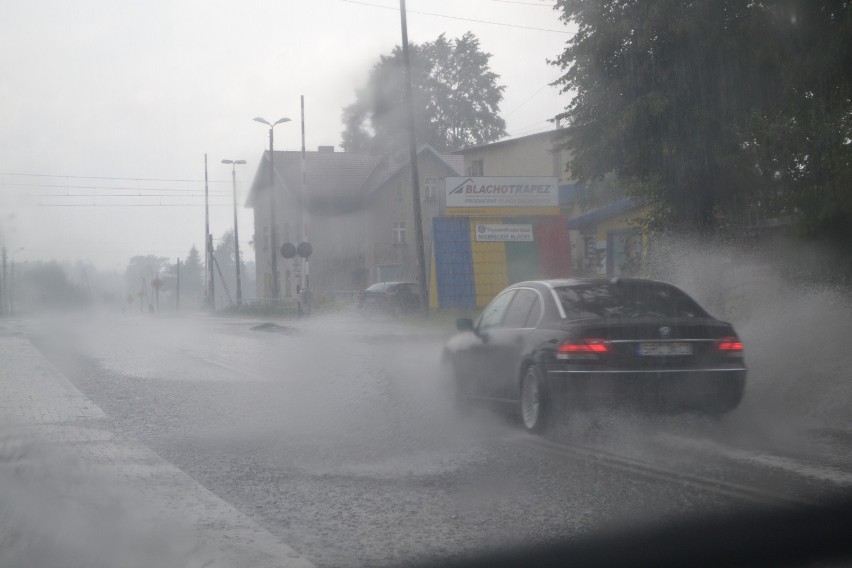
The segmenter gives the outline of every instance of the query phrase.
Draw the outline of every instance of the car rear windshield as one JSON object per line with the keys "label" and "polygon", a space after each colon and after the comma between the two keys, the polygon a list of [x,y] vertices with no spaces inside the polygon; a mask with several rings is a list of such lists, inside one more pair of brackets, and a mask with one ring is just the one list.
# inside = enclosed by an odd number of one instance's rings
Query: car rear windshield
{"label": "car rear windshield", "polygon": [[378,292],[389,291],[396,283],[378,283],[368,287],[366,291],[371,292]]}
{"label": "car rear windshield", "polygon": [[606,282],[582,284],[555,288],[568,319],[660,317],[684,317],[688,318],[707,317],[707,313],[693,300],[687,295],[673,286],[658,282],[606,281]]}

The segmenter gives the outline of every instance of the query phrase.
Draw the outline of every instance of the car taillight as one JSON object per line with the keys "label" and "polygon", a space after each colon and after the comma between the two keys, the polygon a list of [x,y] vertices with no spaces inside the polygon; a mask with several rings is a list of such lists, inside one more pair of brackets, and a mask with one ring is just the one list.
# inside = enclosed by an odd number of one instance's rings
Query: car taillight
{"label": "car taillight", "polygon": [[561,360],[580,359],[596,359],[601,355],[611,354],[615,353],[615,349],[611,342],[598,338],[588,338],[577,340],[571,340],[561,343],[557,349],[556,358]]}
{"label": "car taillight", "polygon": [[728,353],[743,352],[743,345],[739,338],[734,336],[732,337],[724,337],[716,340],[716,346],[717,350]]}

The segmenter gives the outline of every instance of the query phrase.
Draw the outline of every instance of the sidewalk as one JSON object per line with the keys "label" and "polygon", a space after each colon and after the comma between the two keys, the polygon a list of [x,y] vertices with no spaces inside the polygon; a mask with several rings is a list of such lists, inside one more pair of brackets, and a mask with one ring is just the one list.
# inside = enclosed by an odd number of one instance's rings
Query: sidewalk
{"label": "sidewalk", "polygon": [[7,567],[41,566],[202,567],[309,567],[313,566],[284,543],[145,446],[119,438],[105,428],[106,417],[102,410],[84,396],[23,337],[0,333],[0,565]]}

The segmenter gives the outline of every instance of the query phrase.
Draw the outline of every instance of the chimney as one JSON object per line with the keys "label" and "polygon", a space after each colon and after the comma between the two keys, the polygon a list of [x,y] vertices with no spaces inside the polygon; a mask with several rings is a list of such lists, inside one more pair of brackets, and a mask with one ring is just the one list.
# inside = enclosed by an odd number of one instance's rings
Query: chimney
{"label": "chimney", "polygon": [[318,152],[323,153],[334,153],[336,147],[332,146],[318,146]]}

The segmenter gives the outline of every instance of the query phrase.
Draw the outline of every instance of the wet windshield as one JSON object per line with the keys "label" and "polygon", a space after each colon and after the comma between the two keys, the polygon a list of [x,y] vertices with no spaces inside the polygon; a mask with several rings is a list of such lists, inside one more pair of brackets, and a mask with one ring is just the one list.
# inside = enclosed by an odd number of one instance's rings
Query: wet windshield
{"label": "wet windshield", "polygon": [[[741,517],[761,508],[791,514],[852,498],[852,0],[1,0],[0,5],[0,568],[156,568],[440,566],[495,557],[524,567],[549,564],[512,555],[557,546],[600,545],[604,565],[712,564],[709,553],[733,554],[728,538],[757,547],[771,535],[775,553],[729,559],[729,566],[783,565],[802,541],[810,553],[825,550],[820,523],[803,522],[778,533]],[[716,518],[721,538],[662,538],[643,547],[629,544],[661,527],[688,528]],[[662,561],[634,559],[642,550],[660,552]],[[568,551],[552,564],[579,558]]]}

